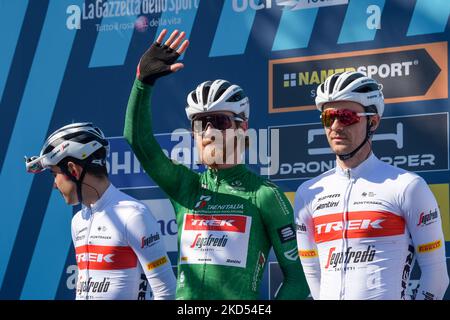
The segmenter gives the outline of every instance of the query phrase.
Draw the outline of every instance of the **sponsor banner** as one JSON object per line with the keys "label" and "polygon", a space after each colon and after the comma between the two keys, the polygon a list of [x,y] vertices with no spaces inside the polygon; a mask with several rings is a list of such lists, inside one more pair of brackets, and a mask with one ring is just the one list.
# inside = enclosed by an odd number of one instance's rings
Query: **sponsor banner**
{"label": "sponsor banner", "polygon": [[133,268],[137,267],[137,257],[134,252],[130,247],[120,246],[109,246],[87,245],[75,247],[76,255],[76,261],[80,270],[86,269],[95,270],[113,270]]}
{"label": "sponsor banner", "polygon": [[[346,234],[346,238],[365,238],[382,237],[400,235],[404,234],[405,230],[405,223],[404,218],[393,213],[388,212],[366,211],[360,211],[358,212],[348,212],[348,219],[345,228],[347,230]],[[314,235],[316,243],[326,242],[341,239],[343,235],[342,233],[344,226],[342,219],[342,213],[337,213],[335,214],[329,214],[313,218],[315,228]]]}
{"label": "sponsor banner", "polygon": [[[415,172],[434,171],[444,171],[449,170],[448,129],[448,113],[437,113],[395,117],[387,117],[382,120],[379,127],[373,137],[373,151],[383,161],[406,170]],[[322,124],[302,124],[270,127],[279,130],[280,143],[279,152],[279,168],[272,171],[271,179],[275,181],[280,180],[289,180],[310,179],[335,167],[336,158],[329,147]],[[291,147],[293,139],[295,139],[295,148]]]}
{"label": "sponsor banner", "polygon": [[274,7],[278,7],[281,9],[292,11],[321,7],[325,7],[348,4],[348,0],[231,0],[232,10],[238,13],[243,12],[247,10],[257,10],[270,9]]}
{"label": "sponsor banner", "polygon": [[[153,181],[145,172],[136,156],[134,154],[128,142],[122,137],[109,137],[110,147],[110,152],[107,159],[107,166],[110,180],[117,188],[121,189],[154,188],[158,187]],[[187,130],[178,130],[172,133],[155,134],[156,139],[165,154],[172,159],[187,166],[191,169],[196,171],[200,171],[200,167],[195,164],[197,159],[197,151],[190,134]]]}
{"label": "sponsor banner", "polygon": [[356,51],[334,54],[274,60],[269,60],[269,113],[282,112],[312,110],[316,108],[314,102],[317,86],[325,80],[331,74],[347,71],[359,71],[375,79],[383,84],[383,91],[386,103],[395,103],[412,101],[448,98],[448,69],[447,42],[432,43],[372,50]]}
{"label": "sponsor banner", "polygon": [[213,215],[185,214],[183,224],[183,231],[181,239],[180,260],[180,264],[209,264],[239,267],[245,268],[247,260],[247,253],[249,246],[249,242],[251,222],[251,217],[240,215]]}

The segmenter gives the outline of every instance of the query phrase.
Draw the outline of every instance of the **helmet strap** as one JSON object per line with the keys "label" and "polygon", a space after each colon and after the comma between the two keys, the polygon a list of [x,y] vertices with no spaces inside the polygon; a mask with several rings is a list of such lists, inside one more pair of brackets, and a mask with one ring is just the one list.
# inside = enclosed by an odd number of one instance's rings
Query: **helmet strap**
{"label": "helmet strap", "polygon": [[68,176],[71,181],[75,183],[77,191],[77,195],[78,199],[80,205],[82,205],[82,186],[84,178],[86,174],[86,170],[85,169],[87,164],[85,162],[82,166],[82,171],[78,180],[68,171],[67,164],[59,166],[62,172],[67,176]]}

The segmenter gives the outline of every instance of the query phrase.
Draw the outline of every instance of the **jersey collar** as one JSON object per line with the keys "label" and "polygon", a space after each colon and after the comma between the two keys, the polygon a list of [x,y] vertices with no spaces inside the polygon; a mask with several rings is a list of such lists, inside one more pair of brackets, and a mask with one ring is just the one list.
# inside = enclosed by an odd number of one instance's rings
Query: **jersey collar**
{"label": "jersey collar", "polygon": [[207,176],[208,178],[213,180],[214,181],[220,181],[225,180],[230,181],[235,179],[248,171],[245,165],[244,164],[240,164],[230,168],[217,170],[208,168],[207,172]]}
{"label": "jersey collar", "polygon": [[372,153],[371,153],[369,157],[356,167],[354,168],[348,169],[344,169],[337,164],[336,167],[336,174],[343,176],[347,178],[351,178],[356,179],[360,177],[365,176],[375,169],[375,166],[378,161],[377,157]]}
{"label": "jersey collar", "polygon": [[98,212],[104,210],[112,199],[114,199],[114,196],[118,191],[113,185],[111,182],[109,186],[100,198],[93,204],[89,208],[83,205],[84,212],[85,211],[90,211],[93,213]]}

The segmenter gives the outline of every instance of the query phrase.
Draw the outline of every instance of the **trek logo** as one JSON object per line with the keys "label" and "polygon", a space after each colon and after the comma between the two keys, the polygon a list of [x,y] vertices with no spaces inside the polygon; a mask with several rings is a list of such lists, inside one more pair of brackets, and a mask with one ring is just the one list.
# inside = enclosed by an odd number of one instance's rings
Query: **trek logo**
{"label": "trek logo", "polygon": [[437,209],[434,209],[434,211],[430,211],[427,215],[423,212],[420,214],[419,219],[417,226],[425,226],[434,223],[439,216]]}
{"label": "trek logo", "polygon": [[104,262],[108,263],[112,263],[114,262],[112,258],[113,258],[114,254],[107,254],[105,255],[100,253],[96,253],[88,252],[89,253],[84,253],[76,254],[76,257],[77,263],[90,261],[88,262],[97,262],[101,263]]}
{"label": "trek logo", "polygon": [[[381,223],[385,220],[384,219],[380,219],[373,221],[369,219],[362,220],[349,220],[346,225],[346,230],[359,230],[372,228],[377,229],[382,229]],[[316,230],[317,234],[328,233],[332,230],[336,231],[340,231],[344,229],[342,221],[333,222],[324,224],[317,225]]]}
{"label": "trek logo", "polygon": [[405,222],[403,217],[397,215],[389,212],[367,211],[348,212],[345,223],[343,213],[332,214],[315,217],[313,221],[315,228],[315,239],[316,243],[324,242],[346,238],[368,238],[392,236],[404,234],[405,228]]}
{"label": "trek logo", "polygon": [[206,247],[225,247],[227,243],[228,239],[228,235],[224,235],[221,237],[216,237],[212,235],[207,236],[209,237],[204,237],[202,233],[198,233],[195,238],[193,242],[190,246],[190,248],[196,248],[200,249]]}
{"label": "trek logo", "polygon": [[186,217],[185,230],[194,230],[198,231],[203,230],[210,230],[221,231],[234,232],[245,233],[246,227],[246,216],[231,215],[209,215],[187,214]]}
{"label": "trek logo", "polygon": [[194,207],[194,209],[200,209],[204,208],[207,204],[207,202],[211,200],[211,196],[200,195],[200,200],[199,200]]}
{"label": "trek logo", "polygon": [[325,269],[328,269],[331,265],[331,267],[335,268],[339,265],[344,264],[349,264],[364,263],[373,261],[375,257],[376,251],[373,246],[369,245],[366,250],[352,250],[352,247],[350,247],[344,252],[335,252],[336,247],[330,248]]}
{"label": "trek logo", "polygon": [[155,244],[156,241],[160,240],[160,237],[158,233],[154,234],[156,235],[150,234],[150,236],[148,237],[142,237],[141,242],[141,248],[148,247],[150,247]]}
{"label": "trek logo", "polygon": [[76,261],[80,270],[86,269],[93,270],[113,270],[133,268],[137,266],[137,257],[134,252],[130,247],[120,246],[110,246],[88,245],[75,247],[76,255]]}

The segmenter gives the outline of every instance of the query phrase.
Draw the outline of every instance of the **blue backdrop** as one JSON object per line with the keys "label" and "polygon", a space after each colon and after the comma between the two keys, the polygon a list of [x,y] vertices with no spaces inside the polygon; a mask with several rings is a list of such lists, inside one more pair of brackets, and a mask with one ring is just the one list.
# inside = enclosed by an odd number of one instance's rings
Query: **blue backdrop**
{"label": "blue backdrop", "polygon": [[[174,130],[189,127],[184,111],[186,95],[202,81],[222,78],[241,85],[251,99],[251,127],[258,129],[279,130],[279,140],[274,141],[280,152],[279,163],[264,171],[265,159],[261,158],[252,168],[259,173],[265,174],[279,184],[290,198],[300,183],[326,170],[333,165],[333,156],[328,148],[313,104],[316,87],[327,75],[344,70],[360,70],[384,83],[387,102],[384,119],[374,138],[375,153],[387,162],[418,173],[427,180],[440,205],[446,241],[450,241],[449,192],[448,87],[448,55],[450,0],[126,0],[116,1],[88,0],[0,0],[0,196],[3,207],[0,235],[0,299],[74,299],[76,265],[70,235],[70,221],[74,210],[65,205],[58,192],[52,190],[51,174],[32,175],[25,172],[23,155],[36,155],[48,134],[67,123],[92,120],[110,137],[112,149],[109,158],[109,169],[112,181],[126,192],[146,202],[157,217],[174,265],[176,261],[176,227],[172,210],[163,193],[146,177],[122,136],[126,105],[139,58],[163,28],[185,30],[192,44],[182,58],[185,69],[158,82],[153,97],[155,131],[162,146],[170,154],[197,170],[202,170],[192,163],[195,150],[187,148],[189,137],[172,134]],[[272,254],[261,290],[261,299],[272,298],[281,281],[280,271]],[[419,274],[417,269],[410,284],[413,289]]]}

